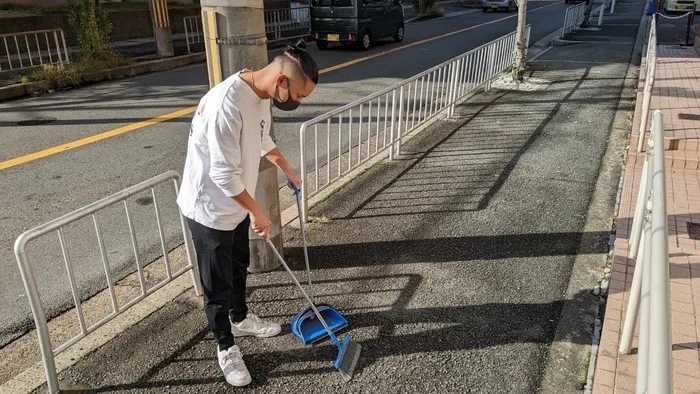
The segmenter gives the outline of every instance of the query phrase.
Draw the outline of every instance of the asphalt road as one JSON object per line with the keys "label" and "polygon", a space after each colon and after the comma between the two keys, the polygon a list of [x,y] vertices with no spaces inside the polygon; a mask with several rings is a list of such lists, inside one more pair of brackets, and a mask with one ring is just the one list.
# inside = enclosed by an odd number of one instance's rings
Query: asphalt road
{"label": "asphalt road", "polygon": [[[13,241],[23,231],[172,168],[180,172],[184,162],[189,114],[124,134],[9,168],[0,171],[0,186],[3,192],[0,198],[0,268],[4,273],[0,279],[0,345],[26,330],[31,323],[31,315],[13,253]],[[206,71],[202,65],[161,73],[99,84],[46,96],[0,104],[0,134],[3,142],[0,146],[0,162],[193,106],[206,91]],[[322,75],[319,87],[298,111],[289,114],[275,113],[278,144],[292,163],[298,163],[298,130],[301,122],[378,90],[514,30],[517,14],[469,12],[453,14],[443,18],[411,24],[407,27],[405,43],[380,43],[367,53],[339,47],[320,53],[311,45],[311,50],[322,69],[366,56],[376,56]],[[64,310],[71,300],[65,268],[56,235],[52,234],[30,248],[30,257],[45,307],[50,316]],[[87,297],[104,287],[103,271],[90,217],[69,228],[66,237],[76,269],[77,282],[84,290],[80,296]],[[121,275],[136,269],[122,206],[102,212],[99,217],[110,252],[109,264]],[[150,261],[159,254],[152,203],[146,194],[130,201],[143,261]],[[560,27],[565,7],[564,2],[534,1],[530,3],[529,21],[532,25],[532,43]],[[178,244],[176,205],[161,203],[160,207],[165,225],[169,248]],[[22,125],[37,119],[45,119],[50,123],[43,125]],[[159,196],[173,190],[164,187],[157,190]]]}

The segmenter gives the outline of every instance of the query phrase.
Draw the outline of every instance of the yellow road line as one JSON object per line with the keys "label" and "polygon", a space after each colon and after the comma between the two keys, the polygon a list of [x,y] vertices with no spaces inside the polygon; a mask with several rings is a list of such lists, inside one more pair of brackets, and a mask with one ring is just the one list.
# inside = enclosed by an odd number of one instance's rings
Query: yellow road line
{"label": "yellow road line", "polygon": [[[69,150],[133,131],[152,125],[191,114],[196,110],[196,106],[193,106],[153,118],[124,126],[105,132],[29,154],[0,162],[0,171]],[[326,68],[319,71],[322,74],[348,67],[352,65],[395,52],[464,32],[512,18],[517,17],[516,14],[480,24],[468,27],[401,46]],[[562,2],[555,3],[532,9],[527,12],[530,12],[553,6]]]}
{"label": "yellow road line", "polygon": [[123,134],[145,127],[187,115],[193,113],[197,107],[190,107],[178,111],[124,126],[105,132],[67,143],[29,154],[11,159],[6,161],[0,162],[0,170],[2,170],[32,161],[86,145],[115,136]]}

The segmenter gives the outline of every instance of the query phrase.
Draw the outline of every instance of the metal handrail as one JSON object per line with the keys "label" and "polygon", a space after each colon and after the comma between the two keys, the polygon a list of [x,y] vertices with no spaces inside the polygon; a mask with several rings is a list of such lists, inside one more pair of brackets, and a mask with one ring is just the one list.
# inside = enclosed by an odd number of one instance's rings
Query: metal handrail
{"label": "metal handrail", "polygon": [[636,263],[619,349],[620,354],[630,354],[636,320],[639,316],[639,339],[636,388],[636,394],[651,393],[667,394],[673,392],[673,369],[670,309],[670,293],[667,210],[663,126],[663,114],[659,109],[653,113],[652,128],[645,157],[639,195],[634,217],[628,257],[636,256]]}
{"label": "metal handrail", "polygon": [[[45,64],[57,64],[62,65],[71,61],[64,33],[62,29],[47,29],[13,33],[0,34],[0,49],[4,48],[4,54],[0,52],[0,71],[7,71],[20,70],[33,67],[41,66]],[[3,68],[3,63],[6,59],[6,68]],[[42,44],[44,47],[42,52]]]}
{"label": "metal handrail", "polygon": [[[406,80],[316,117],[302,124],[300,131],[300,143],[302,190],[302,219],[307,221],[308,200],[347,174],[375,157],[388,153],[389,159],[400,153],[401,143],[408,135],[432,122],[441,114],[453,116],[455,104],[480,87],[488,90],[492,79],[513,64],[516,45],[516,33],[514,32],[478,47],[420,73]],[[307,137],[313,141],[313,182],[308,182],[310,174],[307,161]],[[325,122],[325,142],[319,140],[319,126],[324,127]],[[326,160],[319,160],[323,150],[319,151],[319,142],[325,146]],[[337,134],[331,130],[331,122],[337,118]],[[354,126],[353,112],[360,115],[360,121]],[[319,162],[323,164],[326,174],[321,174]],[[528,24],[526,35],[529,43],[530,28]],[[347,140],[347,147],[343,148],[343,140]],[[337,148],[337,152],[332,152],[331,145]],[[335,135],[331,144],[331,133]],[[331,165],[336,168],[331,171]],[[319,180],[324,176],[324,181]]]}
{"label": "metal handrail", "polygon": [[[17,261],[34,319],[47,380],[48,389],[51,394],[59,392],[59,386],[54,357],[90,334],[148,296],[188,271],[191,272],[193,284],[197,295],[201,295],[201,290],[192,240],[184,217],[180,214],[180,221],[188,265],[174,273],[171,270],[158,204],[154,188],[159,184],[173,180],[176,195],[179,188],[180,175],[174,171],[164,173],[55,219],[22,233],[16,240],[14,248]],[[35,279],[27,257],[26,246],[31,241],[54,231],[57,232],[65,263],[80,328],[80,333],[53,350],[45,314]],[[87,326],[82,308],[80,294],[62,230],[68,225],[92,214],[96,234],[112,305],[112,312],[93,325]],[[100,225],[95,213],[123,201],[134,253],[141,294],[120,307],[115,294],[115,286],[107,260],[107,255]],[[146,288],[143,267],[140,261],[135,231],[131,218],[127,199],[139,193],[150,189],[152,196],[166,270],[166,278],[151,288]]]}
{"label": "metal handrail", "polygon": [[191,51],[191,45],[204,42],[204,37],[201,16],[189,16],[183,18],[183,23],[185,31],[185,35],[187,48],[187,52],[190,53]]}
{"label": "metal handrail", "polygon": [[564,19],[561,36],[562,38],[568,33],[576,29],[583,23],[585,15],[585,3],[580,3],[573,6],[567,8],[565,12]]}
{"label": "metal handrail", "polygon": [[[269,10],[264,10],[265,31],[268,36],[268,42],[276,42],[280,41],[306,37],[310,35],[311,29],[310,6],[299,7]],[[191,45],[204,42],[203,28],[201,16],[189,16],[183,18],[183,22],[185,29],[187,51],[191,53]]]}
{"label": "metal handrail", "polygon": [[646,131],[648,126],[651,97],[655,80],[655,76],[657,57],[657,42],[656,13],[652,18],[652,24],[649,36],[645,62],[645,76],[642,107],[642,112],[640,121],[638,142],[637,145],[637,152],[641,152],[643,147]]}

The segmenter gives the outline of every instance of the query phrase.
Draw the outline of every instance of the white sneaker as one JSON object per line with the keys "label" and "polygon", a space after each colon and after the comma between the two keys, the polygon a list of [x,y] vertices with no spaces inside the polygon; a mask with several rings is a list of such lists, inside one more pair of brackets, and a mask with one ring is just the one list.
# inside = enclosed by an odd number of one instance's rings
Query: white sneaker
{"label": "white sneaker", "polygon": [[228,383],[234,386],[239,386],[237,387],[245,386],[251,383],[251,376],[244,363],[239,347],[234,345],[228,349],[221,351],[217,349],[219,364]]}
{"label": "white sneaker", "polygon": [[281,327],[279,324],[272,322],[264,321],[250,312],[245,319],[239,323],[235,324],[232,321],[231,326],[233,337],[252,336],[263,338],[272,337],[278,335],[281,331]]}

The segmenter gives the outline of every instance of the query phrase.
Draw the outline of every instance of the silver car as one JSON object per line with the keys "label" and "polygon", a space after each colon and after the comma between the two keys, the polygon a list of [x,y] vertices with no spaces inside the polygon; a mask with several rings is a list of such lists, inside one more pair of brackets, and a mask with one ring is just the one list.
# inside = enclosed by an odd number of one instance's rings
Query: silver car
{"label": "silver car", "polygon": [[497,1],[499,0],[492,1],[486,0],[482,0],[482,9],[484,13],[488,12],[490,10],[496,11],[503,10],[509,12],[516,10],[518,7],[517,0],[505,0]]}

